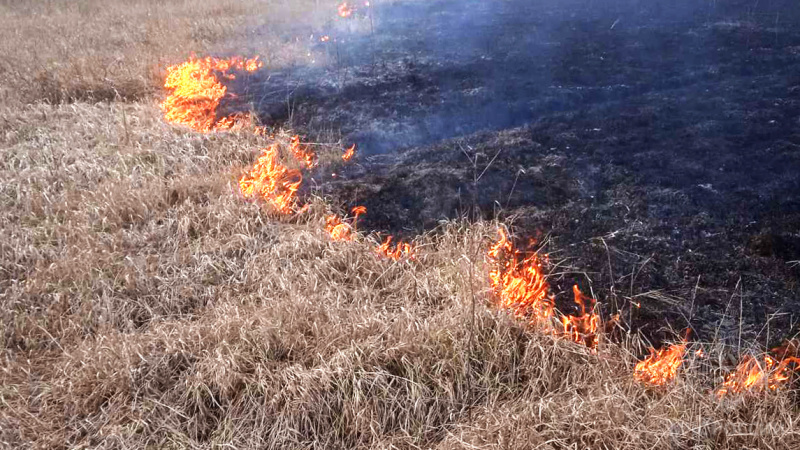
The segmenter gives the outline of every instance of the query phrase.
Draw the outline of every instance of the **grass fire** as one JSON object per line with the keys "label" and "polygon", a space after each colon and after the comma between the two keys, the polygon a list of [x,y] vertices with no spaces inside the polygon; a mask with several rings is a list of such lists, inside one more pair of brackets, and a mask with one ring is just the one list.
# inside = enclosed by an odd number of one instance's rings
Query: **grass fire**
{"label": "grass fire", "polygon": [[800,347],[796,317],[800,306],[800,121],[800,9],[785,1],[607,0],[454,0],[151,2],[37,0],[0,3],[0,146],[4,153],[0,167],[0,448],[120,448],[743,449],[797,449],[800,437]]}

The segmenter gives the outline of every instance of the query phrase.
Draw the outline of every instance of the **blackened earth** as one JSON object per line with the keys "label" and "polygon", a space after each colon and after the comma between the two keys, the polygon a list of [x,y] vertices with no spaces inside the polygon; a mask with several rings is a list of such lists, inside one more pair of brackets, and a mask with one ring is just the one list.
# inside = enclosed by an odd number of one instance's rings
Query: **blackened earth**
{"label": "blackened earth", "polygon": [[346,142],[359,144],[359,160],[336,175],[315,173],[318,189],[341,205],[366,205],[368,213],[359,223],[376,230],[409,236],[436,227],[441,219],[468,216],[512,218],[518,235],[546,237],[552,261],[563,261],[551,280],[567,310],[572,282],[592,291],[609,314],[620,310],[623,320],[659,341],[688,326],[699,339],[756,339],[773,343],[796,332],[800,311],[800,10],[793,1],[632,1],[433,0],[374,4],[373,16],[332,22],[326,32],[337,41],[317,44],[313,50],[329,58],[327,67],[288,68],[234,89],[252,101],[264,122],[289,123],[312,137],[320,130],[340,130]]}

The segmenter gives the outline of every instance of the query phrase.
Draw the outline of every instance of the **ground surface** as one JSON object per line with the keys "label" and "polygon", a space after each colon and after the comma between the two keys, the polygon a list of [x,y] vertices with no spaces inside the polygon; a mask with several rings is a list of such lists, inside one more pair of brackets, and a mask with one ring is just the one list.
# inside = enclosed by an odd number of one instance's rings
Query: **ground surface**
{"label": "ground surface", "polygon": [[705,339],[716,335],[764,337],[768,323],[775,340],[791,333],[800,309],[800,106],[800,14],[789,2],[710,4],[691,2],[617,2],[612,5],[591,2],[443,1],[376,5],[373,15],[327,25],[332,40],[313,47],[329,65],[284,69],[240,87],[266,122],[291,120],[300,130],[336,129],[362,150],[358,166],[331,178],[319,173],[323,192],[347,205],[364,204],[370,210],[363,223],[374,229],[411,234],[436,226],[439,220],[467,214],[514,216],[523,235],[550,234],[558,256],[591,280],[611,311],[644,305],[626,313],[637,328],[692,327]]}
{"label": "ground surface", "polygon": [[[797,449],[800,419],[796,383],[771,391],[758,382],[744,393],[720,398],[715,391],[746,357],[763,354],[766,342],[788,336],[796,291],[796,191],[794,31],[790,2],[714,0],[693,11],[678,2],[560,1],[557,6],[525,1],[376,1],[373,19],[336,20],[336,2],[256,0],[177,2],[142,0],[0,2],[0,259],[0,448],[230,448],[643,449]],[[689,315],[698,329],[672,382],[660,387],[645,386],[632,375],[650,345],[622,326],[603,336],[597,352],[508,316],[489,284],[486,251],[503,222],[475,220],[496,215],[515,224],[520,242],[534,236],[551,253],[550,280],[566,313],[571,282],[594,292],[609,313],[620,306],[625,321],[660,339],[665,323],[679,329]],[[287,127],[268,140],[249,129],[204,134],[164,122],[160,107],[164,69],[191,55],[261,55],[267,70],[237,80],[225,109],[253,109],[264,122]],[[319,142],[320,168],[305,177],[306,212],[288,218],[240,195],[236,182],[268,144],[286,145],[296,130]],[[333,242],[323,228],[326,215],[356,203],[369,206],[359,229],[394,230],[415,239],[416,257],[395,261],[375,255],[375,239],[364,232],[352,242]],[[339,156],[349,142],[359,143],[357,162],[346,166]],[[790,313],[766,322],[766,311]],[[339,44],[320,43],[326,33]]]}

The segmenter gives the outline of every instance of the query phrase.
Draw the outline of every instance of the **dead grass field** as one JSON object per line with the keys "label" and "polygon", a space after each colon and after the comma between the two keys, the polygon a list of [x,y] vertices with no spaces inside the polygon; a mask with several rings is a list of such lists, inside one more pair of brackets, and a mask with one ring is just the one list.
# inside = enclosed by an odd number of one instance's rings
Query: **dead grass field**
{"label": "dead grass field", "polygon": [[[663,389],[647,389],[632,379],[632,366],[645,347],[635,336],[605,345],[598,352],[526,329],[491,307],[483,253],[494,235],[496,224],[452,222],[420,238],[417,260],[396,262],[375,256],[368,236],[352,243],[330,242],[321,226],[327,206],[317,198],[307,215],[281,220],[237,194],[236,181],[265,143],[246,131],[203,135],[164,124],[158,108],[160,69],[186,56],[232,45],[252,27],[302,14],[301,2],[157,2],[119,1],[0,3],[0,82],[6,106],[0,111],[0,345],[0,446],[7,448],[311,448],[685,449],[800,448],[800,412],[794,390],[717,400],[710,392],[720,380],[722,364],[710,346],[708,360],[689,359],[675,383]],[[269,47],[274,38],[263,34],[263,52],[281,56],[286,49]]]}

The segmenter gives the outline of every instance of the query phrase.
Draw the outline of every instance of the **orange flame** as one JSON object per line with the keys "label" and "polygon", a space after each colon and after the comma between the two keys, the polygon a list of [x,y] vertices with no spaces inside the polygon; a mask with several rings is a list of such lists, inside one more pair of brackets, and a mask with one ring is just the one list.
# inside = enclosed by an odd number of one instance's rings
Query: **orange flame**
{"label": "orange flame", "polygon": [[717,396],[722,397],[728,394],[735,394],[747,391],[755,391],[776,390],[783,385],[787,384],[792,377],[793,373],[800,373],[800,359],[797,355],[797,341],[790,341],[783,345],[771,350],[772,355],[764,355],[762,360],[749,355],[740,362],[735,371],[727,376],[722,386],[717,391]]}
{"label": "orange flame", "polygon": [[302,182],[302,175],[299,170],[291,170],[282,165],[278,160],[278,144],[272,144],[271,146],[263,150],[262,154],[248,174],[243,175],[239,181],[240,191],[246,197],[258,197],[274,206],[277,211],[284,214],[291,214],[294,210],[296,199],[296,194]]}
{"label": "orange flame", "polygon": [[367,212],[366,207],[362,206],[355,206],[351,211],[354,217],[351,225],[343,221],[342,219],[335,215],[331,215],[326,218],[326,230],[334,241],[353,241],[358,216]]}
{"label": "orange flame", "polygon": [[342,160],[346,162],[351,160],[355,154],[356,146],[354,143],[350,148],[346,149],[345,153],[342,156]]}
{"label": "orange flame", "polygon": [[290,150],[296,159],[304,164],[309,169],[313,168],[317,163],[317,154],[307,145],[300,143],[300,137],[296,135],[291,138]]}
{"label": "orange flame", "polygon": [[245,59],[238,57],[220,59],[209,57],[199,59],[192,57],[189,61],[168,67],[164,87],[171,92],[160,106],[168,122],[187,126],[197,131],[205,132],[230,129],[238,122],[249,118],[248,114],[239,113],[218,119],[217,110],[221,99],[226,95],[227,89],[219,80],[217,73],[228,79],[236,79],[232,70],[254,72],[264,65],[257,58]]}
{"label": "orange flame", "polygon": [[414,247],[408,243],[400,242],[393,246],[392,245],[393,236],[388,236],[380,246],[375,249],[377,253],[395,260],[398,260],[404,256],[409,258],[413,258]]}
{"label": "orange flame", "polygon": [[326,230],[334,241],[351,241],[353,238],[353,230],[351,226],[343,221],[336,215],[329,215],[326,219]]}
{"label": "orange flame", "polygon": [[674,379],[678,370],[682,364],[686,347],[685,343],[671,345],[670,347],[661,349],[656,352],[654,348],[650,348],[650,355],[644,360],[636,364],[634,371],[635,378],[651,386],[662,386]]}
{"label": "orange flame", "polygon": [[573,285],[574,302],[579,305],[581,312],[579,316],[572,316],[570,315],[562,316],[563,332],[566,337],[577,343],[582,343],[593,350],[597,349],[599,341],[598,330],[600,323],[600,316],[595,313],[586,314],[586,300],[593,304],[595,300],[582,294],[577,285]]}
{"label": "orange flame", "polygon": [[514,316],[524,318],[535,324],[543,325],[547,328],[551,328],[555,310],[553,300],[548,294],[549,288],[541,272],[538,256],[535,254],[520,260],[518,251],[514,249],[504,230],[498,229],[500,238],[490,249],[488,253],[489,258],[498,266],[489,272],[490,283],[498,298],[499,306],[511,312]]}

